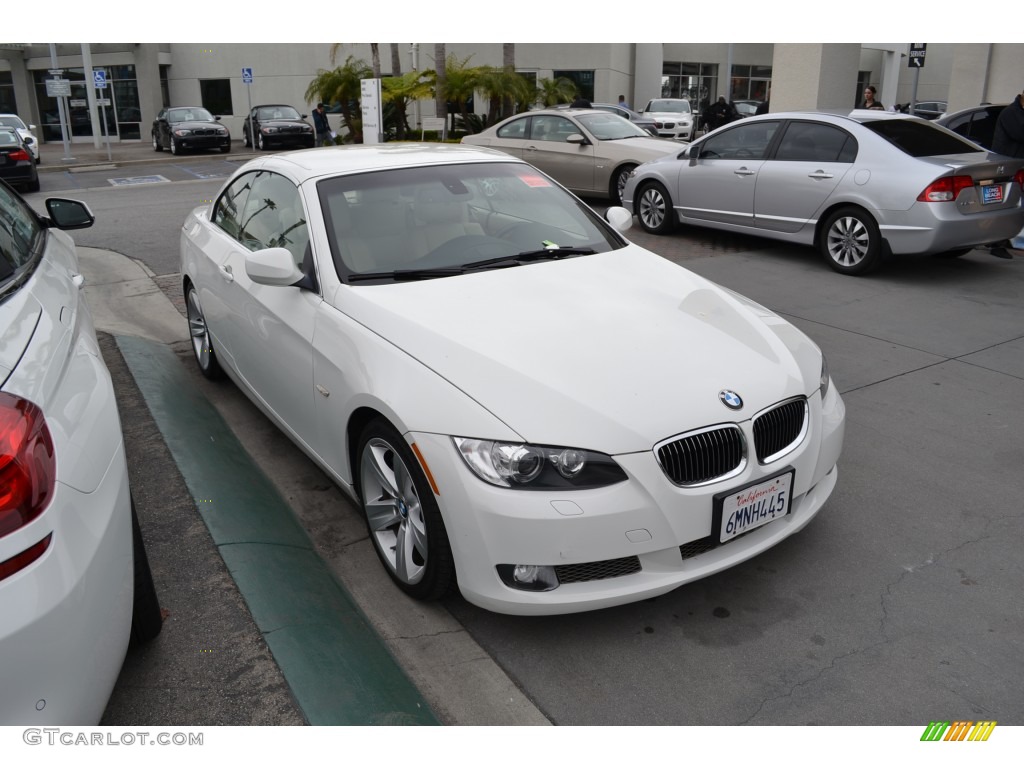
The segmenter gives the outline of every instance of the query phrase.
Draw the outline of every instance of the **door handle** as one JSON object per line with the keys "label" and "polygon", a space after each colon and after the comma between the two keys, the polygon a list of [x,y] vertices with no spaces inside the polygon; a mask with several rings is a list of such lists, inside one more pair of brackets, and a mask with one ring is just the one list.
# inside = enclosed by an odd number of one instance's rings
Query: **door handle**
{"label": "door handle", "polygon": [[756,172],[748,169],[744,167],[734,170],[734,174],[740,176],[748,176],[755,175]]}
{"label": "door handle", "polygon": [[219,267],[219,269],[222,278],[223,278],[228,282],[233,282],[234,278],[232,269],[230,265],[223,265]]}
{"label": "door handle", "polygon": [[813,173],[809,174],[809,178],[816,179],[829,179],[834,178],[834,174],[827,173],[819,170]]}

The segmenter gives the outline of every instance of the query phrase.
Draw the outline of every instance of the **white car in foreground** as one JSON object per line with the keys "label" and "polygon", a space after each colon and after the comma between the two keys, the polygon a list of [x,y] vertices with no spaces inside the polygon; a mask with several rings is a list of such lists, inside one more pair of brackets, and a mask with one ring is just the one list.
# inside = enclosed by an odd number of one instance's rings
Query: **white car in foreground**
{"label": "white car in foreground", "polygon": [[622,208],[609,209],[608,222],[529,164],[496,151],[465,146],[396,144],[308,150],[260,158],[241,167],[212,202],[189,213],[181,233],[181,273],[196,361],[209,378],[225,372],[363,508],[372,541],[389,575],[411,596],[436,599],[456,586],[470,602],[501,613],[546,614],[583,611],[652,597],[750,558],[800,530],[819,512],[836,483],[846,413],[817,345],[777,315],[623,239],[632,217]]}
{"label": "white car in foreground", "polygon": [[0,725],[95,725],[99,723],[120,671],[130,639],[145,641],[160,631],[161,615],[131,502],[123,441],[113,386],[99,350],[88,309],[79,290],[82,280],[73,241],[60,230],[91,226],[93,218],[83,203],[55,198],[46,200],[47,217],[40,217],[10,188],[0,183]]}

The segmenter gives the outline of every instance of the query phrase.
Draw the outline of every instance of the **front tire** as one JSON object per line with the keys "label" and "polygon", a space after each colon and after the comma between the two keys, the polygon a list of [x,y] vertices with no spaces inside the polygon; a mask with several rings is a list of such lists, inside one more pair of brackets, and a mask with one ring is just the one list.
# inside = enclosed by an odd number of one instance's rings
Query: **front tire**
{"label": "front tire", "polygon": [[643,229],[653,234],[663,235],[668,234],[674,229],[676,222],[675,213],[671,199],[666,189],[660,184],[656,182],[649,182],[639,188],[634,204],[637,217]]}
{"label": "front tire", "polygon": [[170,139],[170,153],[173,155],[181,155],[181,149],[177,143],[173,135]]}
{"label": "front tire", "polygon": [[198,367],[205,378],[212,380],[223,378],[223,371],[219,363],[198,297],[197,291],[193,285],[189,284],[187,288],[186,299],[186,311],[193,351]]}
{"label": "front tire", "polygon": [[636,164],[627,164],[617,169],[613,174],[610,181],[609,190],[609,195],[612,205],[619,206],[622,202],[622,194],[629,176],[632,171],[636,168]]}
{"label": "front tire", "polygon": [[882,241],[879,229],[873,218],[860,208],[849,206],[838,209],[832,213],[825,222],[820,234],[819,247],[821,253],[835,271],[848,275],[863,275],[877,267],[882,255]]}
{"label": "front tire", "polygon": [[262,133],[257,135],[257,146],[260,151],[264,151],[268,148],[264,140]]}
{"label": "front tire", "polygon": [[395,428],[382,418],[376,418],[365,426],[358,441],[359,491],[370,537],[378,556],[396,585],[409,596],[422,600],[435,600],[450,592],[455,582],[454,563],[445,527],[435,497],[411,449]]}

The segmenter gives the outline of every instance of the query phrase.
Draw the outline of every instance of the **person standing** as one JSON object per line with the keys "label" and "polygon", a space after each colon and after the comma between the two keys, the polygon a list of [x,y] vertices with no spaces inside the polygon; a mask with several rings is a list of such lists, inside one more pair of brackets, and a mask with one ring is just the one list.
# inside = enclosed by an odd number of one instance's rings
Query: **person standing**
{"label": "person standing", "polygon": [[862,109],[884,110],[885,109],[881,102],[876,100],[877,89],[872,85],[868,85],[863,92],[864,100],[859,108]]}
{"label": "person standing", "polygon": [[994,152],[1016,158],[1024,158],[1024,88],[1021,93],[1016,96],[1012,103],[1003,109],[997,120],[994,133],[992,148]]}
{"label": "person standing", "polygon": [[585,96],[581,95],[577,95],[577,96],[570,106],[572,108],[585,108],[589,109],[592,108],[592,104]]}
{"label": "person standing", "polygon": [[312,114],[316,136],[316,146],[334,145],[334,136],[331,130],[325,109],[324,103],[318,103]]}
{"label": "person standing", "polygon": [[620,94],[618,97],[618,106],[625,109],[632,109],[626,100],[625,96]]}

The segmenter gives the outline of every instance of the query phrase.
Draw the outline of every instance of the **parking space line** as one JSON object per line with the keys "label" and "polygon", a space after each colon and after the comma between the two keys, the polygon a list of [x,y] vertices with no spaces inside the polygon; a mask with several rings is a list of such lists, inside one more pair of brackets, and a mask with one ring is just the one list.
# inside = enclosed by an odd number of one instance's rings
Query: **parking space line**
{"label": "parking space line", "polygon": [[119,336],[115,340],[226,564],[306,718],[313,725],[361,725],[438,724],[437,718],[347,593],[319,556],[283,498],[249,456],[215,408],[189,379],[171,348],[135,337]]}

